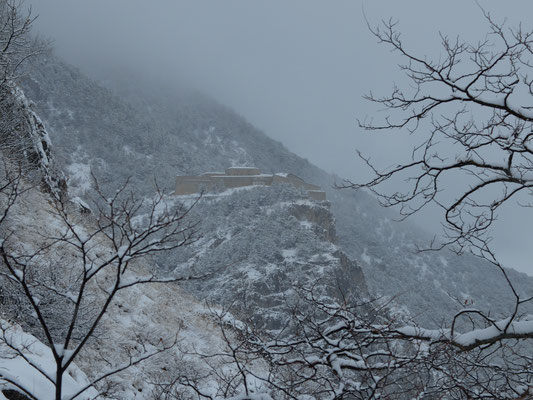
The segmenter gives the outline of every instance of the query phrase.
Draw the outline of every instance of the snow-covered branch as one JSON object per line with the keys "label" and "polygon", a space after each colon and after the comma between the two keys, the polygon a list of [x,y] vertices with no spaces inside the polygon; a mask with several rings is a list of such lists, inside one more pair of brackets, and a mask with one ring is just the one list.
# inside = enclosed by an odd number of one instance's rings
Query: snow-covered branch
{"label": "snow-covered branch", "polygon": [[[55,365],[54,371],[42,370],[27,357],[25,348],[18,348],[15,342],[5,339],[4,344],[30,367],[38,371],[54,385],[57,399],[63,398],[63,383],[66,373],[87,343],[98,334],[99,326],[118,293],[139,285],[154,283],[172,283],[193,279],[200,279],[202,276],[160,276],[155,269],[149,273],[150,255],[190,244],[196,240],[196,222],[189,222],[188,215],[190,208],[166,207],[166,199],[158,190],[151,204],[138,200],[131,194],[127,193],[125,185],[110,202],[95,204],[96,214],[87,216],[72,209],[63,197],[52,194],[48,212],[52,227],[36,233],[39,238],[38,246],[20,246],[22,242],[15,231],[0,243],[0,256],[2,260],[0,275],[7,277],[40,329]],[[161,342],[150,351],[129,358],[129,362],[112,369],[83,389],[166,350],[170,347]],[[20,180],[4,186],[8,198],[2,202],[6,216],[24,197],[21,192],[11,192]],[[97,197],[103,199],[103,193],[96,190]]]}

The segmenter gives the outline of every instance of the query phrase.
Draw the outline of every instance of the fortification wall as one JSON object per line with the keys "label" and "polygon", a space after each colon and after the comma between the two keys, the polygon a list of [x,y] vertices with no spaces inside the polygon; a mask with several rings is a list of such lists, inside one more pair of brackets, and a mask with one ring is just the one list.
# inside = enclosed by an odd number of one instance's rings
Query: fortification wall
{"label": "fortification wall", "polygon": [[295,175],[291,174],[286,174],[264,175],[258,168],[242,167],[234,167],[226,169],[225,173],[217,172],[209,172],[205,173],[200,176],[177,176],[176,183],[175,195],[185,195],[199,193],[203,191],[212,191],[218,188],[236,188],[257,185],[261,185],[270,186],[274,184],[289,184],[301,189],[306,190],[310,198],[320,201],[326,200],[326,194],[319,186],[307,183]]}
{"label": "fortification wall", "polygon": [[210,191],[214,189],[214,183],[209,177],[187,176],[177,176],[176,181],[175,195],[183,195],[199,193],[203,191]]}
{"label": "fortification wall", "polygon": [[247,176],[254,175],[260,175],[261,171],[257,168],[249,167],[231,167],[226,169],[226,175],[238,176],[242,176],[247,175]]}
{"label": "fortification wall", "polygon": [[318,190],[308,190],[307,193],[310,198],[319,201],[325,201],[326,199],[326,194],[324,191]]}

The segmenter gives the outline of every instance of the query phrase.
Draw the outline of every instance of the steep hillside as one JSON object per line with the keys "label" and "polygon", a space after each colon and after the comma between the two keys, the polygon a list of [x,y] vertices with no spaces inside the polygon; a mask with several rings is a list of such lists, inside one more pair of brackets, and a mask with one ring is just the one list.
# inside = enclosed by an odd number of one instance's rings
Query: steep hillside
{"label": "steep hillside", "polygon": [[[398,217],[388,210],[384,210],[364,194],[356,193],[353,203],[345,201],[333,202],[333,211],[337,218],[337,228],[340,247],[361,266],[365,274],[367,284],[370,292],[381,296],[394,297],[396,302],[406,306],[414,317],[426,326],[440,325],[444,321],[449,321],[450,314],[468,305],[487,311],[491,310],[493,316],[501,316],[511,311],[515,300],[512,291],[505,281],[501,272],[494,266],[476,257],[467,254],[459,256],[449,250],[434,252],[417,252],[415,245],[418,244],[423,248],[433,236],[406,223],[400,223],[394,220]],[[518,292],[525,298],[533,295],[532,278],[514,270],[508,270],[508,275]],[[523,310],[531,313],[531,306]]]}
{"label": "steep hillside", "polygon": [[23,91],[18,87],[5,86],[0,86],[0,149],[2,160],[7,161],[17,166],[27,179],[40,184],[42,188],[59,196],[63,195],[66,189],[66,179],[51,150],[51,140],[41,120],[34,110],[34,104],[28,100]]}
{"label": "steep hillside", "polygon": [[[0,229],[3,260],[0,270],[0,399],[27,398],[17,397],[21,390],[35,398],[53,398],[55,389],[52,383],[56,365],[50,346],[51,337],[58,352],[71,317],[79,321],[73,332],[73,342],[78,343],[91,320],[106,298],[106,273],[99,273],[98,284],[87,285],[78,310],[73,307],[80,285],[80,278],[87,266],[80,258],[80,248],[73,245],[69,232],[82,239],[93,258],[91,263],[106,262],[107,254],[116,250],[102,232],[96,234],[94,215],[67,199],[64,177],[54,160],[54,149],[44,125],[21,90],[15,87],[1,98],[2,116],[0,123],[3,146],[0,146],[0,203],[2,210]],[[73,395],[103,373],[128,363],[134,358],[158,346],[169,338],[174,345],[169,350],[99,382],[100,398],[139,399],[153,399],[164,386],[164,382],[176,379],[183,373],[192,378],[195,370],[204,377],[205,385],[216,388],[203,360],[193,352],[220,353],[226,349],[226,340],[221,334],[213,312],[188,294],[175,283],[154,283],[123,290],[114,299],[95,332],[64,375],[64,396]],[[145,258],[130,267],[132,277],[145,276],[153,269],[154,260]],[[95,398],[99,393],[93,388],[89,388],[79,399]],[[18,267],[13,274],[6,266],[7,260]],[[38,305],[38,316],[30,301]],[[39,319],[46,321],[46,331]],[[64,353],[72,352],[72,345]],[[26,282],[24,289],[21,280]]]}
{"label": "steep hillside", "polygon": [[[219,329],[212,311],[197,301],[175,283],[158,283],[132,287],[122,291],[115,298],[94,336],[86,345],[66,374],[65,389],[74,394],[86,384],[106,372],[128,363],[134,358],[151,351],[163,341],[176,342],[169,350],[99,382],[98,389],[105,394],[97,398],[153,400],[162,383],[178,379],[182,373],[192,379],[195,373],[207,377],[205,385],[213,383],[204,362],[196,353],[215,354],[226,350],[226,342]],[[34,187],[23,192],[10,211],[10,217],[0,228],[14,232],[10,240],[22,251],[30,252],[37,251],[47,256],[34,261],[40,270],[24,272],[32,275],[32,282],[38,282],[41,286],[62,288],[61,292],[48,293],[39,289],[39,285],[32,286],[32,292],[44,317],[54,329],[51,335],[58,338],[74,310],[60,300],[70,295],[70,290],[77,294],[74,278],[83,270],[78,251],[74,246],[62,246],[49,252],[44,244],[45,238],[66,235],[67,226],[52,204],[49,195]],[[52,398],[53,386],[17,354],[6,347],[4,341],[13,338],[19,343],[23,354],[53,374],[55,365],[49,348],[40,343],[34,343],[30,334],[23,335],[20,327],[16,325],[5,330],[6,324],[2,319],[15,320],[43,343],[47,342],[36,316],[23,297],[16,293],[21,290],[17,285],[6,282],[4,273],[0,282],[3,303],[0,308],[0,391],[11,386],[1,379],[7,377],[23,383],[29,391],[39,398]],[[102,287],[107,280],[105,272],[96,286],[86,288],[85,299],[88,303],[82,305],[79,318],[81,330],[85,329],[84,321],[92,318],[106,295]],[[76,231],[87,238],[94,228],[91,218],[72,207],[68,217],[77,222]],[[88,245],[98,258],[104,259],[113,249],[104,238],[95,237]],[[130,266],[132,276],[145,276],[154,263],[149,258]],[[94,389],[90,389],[84,398],[94,398]],[[217,358],[209,360],[217,365]],[[6,303],[6,299],[17,300]]]}
{"label": "steep hillside", "polygon": [[124,180],[124,176],[131,176],[133,184],[140,193],[151,193],[152,187],[147,183],[155,177],[163,188],[172,189],[176,174],[197,174],[234,165],[255,165],[266,173],[289,171],[303,174],[302,178],[312,181],[325,177],[324,173],[306,161],[289,152],[280,143],[270,139],[232,111],[201,95],[186,93],[177,93],[172,97],[142,100],[142,83],[137,93],[133,90],[132,98],[124,98],[93,82],[76,69],[53,57],[46,60],[41,60],[23,85],[28,95],[36,104],[41,116],[51,131],[58,156],[71,178],[70,186],[83,189],[90,167],[112,185]]}
{"label": "steep hillside", "polygon": [[[495,313],[506,312],[512,304],[512,297],[499,272],[479,260],[469,257],[459,257],[447,251],[420,255],[413,252],[415,242],[424,242],[428,235],[409,224],[393,222],[394,215],[384,211],[365,192],[339,191],[332,189],[334,178],[286,149],[279,143],[270,139],[230,110],[201,95],[185,93],[170,94],[166,91],[150,88],[148,96],[138,81],[128,87],[111,91],[90,80],[79,71],[53,57],[38,63],[38,67],[24,83],[25,89],[49,128],[58,152],[58,159],[67,173],[72,192],[81,196],[90,183],[89,172],[93,170],[107,188],[112,188],[130,176],[133,187],[139,194],[148,195],[153,191],[152,181],[155,177],[161,187],[171,191],[176,174],[198,174],[206,171],[221,170],[233,165],[257,166],[265,172],[293,172],[308,181],[322,186],[327,192],[336,224],[339,247],[363,268],[368,288],[373,295],[395,296],[398,303],[407,307],[415,317],[426,324],[438,323],[463,305],[466,299],[482,309],[491,309]],[[531,293],[533,279],[513,271],[512,276],[521,292]],[[216,238],[218,227],[205,225],[206,238]],[[223,257],[223,247],[208,251],[209,256]],[[259,257],[270,265],[286,261]],[[251,249],[247,257],[251,259],[262,249]],[[229,301],[232,294],[228,293],[224,300]],[[302,269],[301,274],[306,275],[308,271]]]}
{"label": "steep hillside", "polygon": [[[366,285],[361,268],[347,257],[336,244],[335,223],[327,202],[310,201],[305,194],[293,188],[281,185],[276,187],[253,187],[227,190],[215,195],[205,195],[193,210],[192,216],[200,221],[204,237],[196,244],[174,254],[170,253],[158,262],[170,269],[188,265],[203,274],[210,273],[207,277],[189,286],[197,297],[225,306],[231,305],[233,310],[239,309],[241,318],[252,317],[258,322],[272,329],[283,326],[288,314],[287,307],[294,299],[294,284],[307,287],[316,286],[316,295],[338,298],[342,293],[346,296],[367,297]],[[196,196],[177,196],[176,201],[192,201]]]}

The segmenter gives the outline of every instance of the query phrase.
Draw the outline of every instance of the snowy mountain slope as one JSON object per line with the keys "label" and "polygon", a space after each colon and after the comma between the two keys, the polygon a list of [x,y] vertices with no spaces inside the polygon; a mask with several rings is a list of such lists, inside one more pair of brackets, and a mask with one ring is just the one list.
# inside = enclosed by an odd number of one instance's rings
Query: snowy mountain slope
{"label": "snowy mountain slope", "polygon": [[[195,370],[200,375],[206,375],[206,364],[196,353],[210,354],[223,352],[227,346],[211,310],[188,294],[176,283],[160,283],[132,287],[117,294],[109,310],[104,316],[94,338],[89,341],[75,361],[77,367],[72,367],[71,374],[76,379],[66,378],[66,388],[73,392],[105,372],[130,362],[130,358],[150,352],[163,343],[172,343],[175,337],[177,341],[175,346],[155,357],[149,359],[99,383],[98,388],[106,393],[98,398],[137,399],[153,399],[160,383],[178,378],[182,374],[192,377]],[[24,192],[11,210],[9,218],[2,228],[14,232],[10,240],[19,248],[30,253],[44,247],[43,238],[60,236],[65,228],[61,218],[51,204],[49,195],[34,187]],[[63,246],[47,252],[42,262],[42,271],[31,271],[32,274],[44,273],[57,288],[69,287],[71,279],[82,267],[74,247]],[[1,279],[0,286],[3,290],[2,300],[9,298],[13,307],[0,306],[0,317],[18,321],[26,332],[30,332],[41,341],[46,341],[34,314],[16,291],[16,287]],[[47,394],[51,387],[41,384],[40,375],[19,357],[8,361],[3,360],[6,356],[0,335],[0,388],[3,377],[17,377],[18,382],[35,384],[31,390],[40,399],[50,398]],[[71,314],[57,300],[60,296],[47,297],[43,291],[38,300],[42,312],[50,323],[52,336],[58,338]],[[83,304],[79,317],[82,328],[84,318],[91,317],[91,310],[95,310],[105,297],[106,273],[98,278],[98,285],[88,286],[84,298],[89,302]],[[38,341],[22,350],[25,355],[36,360],[47,370],[54,366],[48,348]],[[76,229],[79,235],[87,235],[91,228],[91,216],[79,213],[73,205],[70,215],[77,222]],[[146,276],[153,266],[153,260],[145,259],[131,266],[130,276]],[[97,245],[91,245],[91,251],[106,259],[108,253],[114,251],[108,247],[104,238],[100,238]],[[11,330],[15,332],[14,339],[23,344],[22,339],[32,339],[17,326],[7,330],[9,338]],[[203,384],[210,388],[210,377]],[[214,366],[218,362],[216,358],[210,360]]]}
{"label": "snowy mountain slope", "polygon": [[[322,186],[327,192],[336,224],[339,247],[363,268],[370,293],[388,296],[400,295],[395,301],[405,306],[424,323],[435,323],[447,318],[466,300],[483,309],[491,309],[495,314],[507,311],[512,301],[500,273],[479,260],[446,252],[417,255],[413,253],[413,242],[425,242],[428,235],[409,224],[392,222],[394,215],[381,209],[371,197],[363,192],[337,191],[332,188],[335,178],[285,149],[281,144],[270,139],[233,112],[200,95],[171,94],[151,87],[147,97],[141,83],[137,81],[125,90],[116,89],[115,94],[87,78],[81,72],[59,60],[52,58],[40,62],[38,67],[24,83],[24,88],[49,128],[58,152],[58,158],[68,175],[73,192],[81,195],[87,186],[91,168],[111,187],[130,176],[137,192],[147,196],[153,189],[152,183],[154,176],[161,186],[171,190],[175,174],[196,174],[213,170],[222,170],[231,165],[257,166],[265,172],[292,172],[311,182]],[[512,276],[521,292],[529,293],[533,278],[513,272]],[[482,274],[483,280],[476,279]]]}
{"label": "snowy mountain slope", "polygon": [[250,317],[272,329],[280,328],[288,314],[287,304],[294,300],[294,285],[317,288],[317,295],[339,298],[342,292],[345,296],[366,297],[367,292],[363,274],[359,266],[350,260],[335,243],[335,227],[328,203],[311,201],[306,195],[290,186],[281,185],[272,187],[259,186],[227,191],[214,195],[206,195],[193,210],[194,218],[201,220],[200,228],[205,235],[199,242],[176,254],[168,253],[157,262],[168,269],[178,268],[183,264],[193,266],[194,270],[202,273],[211,273],[208,277],[189,286],[196,296],[224,306],[232,305],[232,312],[238,309],[242,318]]}
{"label": "snowy mountain slope", "polygon": [[125,176],[131,176],[132,183],[141,194],[149,194],[153,189],[149,182],[155,177],[164,189],[172,190],[176,174],[198,174],[234,165],[255,165],[265,173],[285,171],[304,172],[303,179],[314,178],[322,172],[308,162],[287,151],[280,143],[272,140],[231,111],[203,96],[195,95],[184,98],[179,93],[174,97],[142,102],[137,93],[132,100],[120,97],[92,81],[74,68],[53,57],[47,60],[41,60],[29,78],[23,82],[23,86],[37,106],[40,115],[50,130],[58,158],[71,177],[70,187],[79,187],[90,168],[112,184],[122,181]]}
{"label": "snowy mountain slope", "polygon": [[[514,297],[501,272],[494,266],[476,257],[467,254],[459,256],[449,250],[434,252],[416,252],[415,244],[425,247],[433,236],[410,224],[395,222],[397,217],[389,210],[384,210],[362,193],[354,193],[354,202],[333,201],[333,212],[336,216],[339,244],[363,269],[370,292],[381,296],[394,297],[398,304],[405,305],[416,319],[426,326],[435,326],[449,320],[450,314],[462,308],[466,305],[488,311],[495,317],[505,315],[514,307]],[[509,269],[507,274],[520,295],[526,297],[533,295],[533,279],[525,274]],[[531,312],[531,308],[526,307],[522,311]],[[342,216],[351,215],[349,220]]]}
{"label": "snowy mountain slope", "polygon": [[[3,265],[0,277],[0,392],[15,389],[9,380],[23,387],[36,398],[46,399],[54,397],[52,383],[28,363],[33,363],[51,377],[55,375],[55,361],[47,345],[49,334],[58,350],[73,312],[71,290],[77,290],[77,278],[84,269],[78,248],[69,241],[69,227],[66,218],[73,224],[76,236],[88,239],[95,225],[94,216],[74,202],[67,201],[63,175],[54,160],[54,147],[43,124],[20,89],[16,89],[1,101],[2,111],[3,143],[10,145],[0,148],[2,183],[6,180],[4,167],[14,173],[22,172],[17,196],[0,228],[2,247],[23,270],[15,270],[17,279],[27,279],[35,303],[46,320],[48,333],[44,334],[35,312],[16,279],[10,279]],[[194,370],[205,376],[206,365],[194,352],[219,353],[225,349],[226,343],[210,310],[186,293],[175,283],[138,286],[118,293],[98,328],[64,376],[64,395],[75,393],[104,372],[129,362],[132,357],[157,348],[170,339],[177,338],[176,346],[99,383],[98,388],[107,392],[98,398],[153,399],[163,379],[172,380],[186,372],[189,378]],[[88,285],[77,315],[79,324],[73,333],[73,342],[79,341],[87,322],[106,298],[105,282],[111,272],[102,271],[96,282]],[[95,263],[99,259],[105,260],[113,250],[105,236],[100,234],[85,244]],[[130,276],[146,276],[153,268],[153,260],[145,258],[131,266]],[[95,398],[97,392],[92,388],[79,398]],[[2,207],[6,207],[6,191],[0,198]],[[209,377],[203,383],[209,387]],[[55,208],[58,198],[62,202]]]}

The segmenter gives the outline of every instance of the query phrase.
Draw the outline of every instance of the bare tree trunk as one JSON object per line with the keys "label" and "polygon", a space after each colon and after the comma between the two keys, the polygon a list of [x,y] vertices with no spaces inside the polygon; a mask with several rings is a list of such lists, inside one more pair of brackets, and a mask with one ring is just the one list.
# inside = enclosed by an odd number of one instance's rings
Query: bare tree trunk
{"label": "bare tree trunk", "polygon": [[55,400],[62,400],[63,378],[63,372],[62,368],[60,364],[58,364],[56,368],[56,372],[55,391]]}

